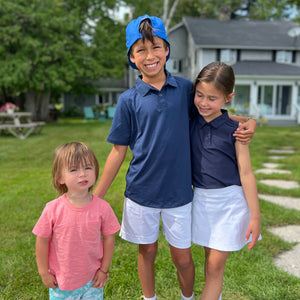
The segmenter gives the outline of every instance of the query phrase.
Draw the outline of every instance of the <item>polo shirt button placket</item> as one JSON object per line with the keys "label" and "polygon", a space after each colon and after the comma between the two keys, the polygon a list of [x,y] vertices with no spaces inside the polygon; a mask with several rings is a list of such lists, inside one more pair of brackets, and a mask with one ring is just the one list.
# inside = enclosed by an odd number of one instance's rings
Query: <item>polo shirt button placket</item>
{"label": "polo shirt button placket", "polygon": [[163,94],[160,92],[158,95],[158,103],[157,108],[158,112],[161,112],[164,108],[165,104],[164,103]]}
{"label": "polo shirt button placket", "polygon": [[205,140],[204,145],[209,146],[211,145],[211,126],[209,124],[205,124],[207,125],[203,127],[203,129],[205,132]]}

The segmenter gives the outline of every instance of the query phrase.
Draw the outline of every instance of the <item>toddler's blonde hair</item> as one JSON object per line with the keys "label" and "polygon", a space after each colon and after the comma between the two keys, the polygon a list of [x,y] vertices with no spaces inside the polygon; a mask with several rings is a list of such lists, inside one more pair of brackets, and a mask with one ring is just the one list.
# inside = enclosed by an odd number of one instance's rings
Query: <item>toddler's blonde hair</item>
{"label": "toddler's blonde hair", "polygon": [[[66,184],[60,184],[59,181],[63,169],[66,168],[70,169],[75,167],[76,168],[83,166],[91,165],[95,170],[96,182],[99,175],[99,165],[96,157],[93,151],[85,144],[81,142],[72,142],[63,144],[56,148],[54,156],[52,171],[52,182],[54,187],[57,191],[60,196],[68,191]],[[93,186],[89,188],[89,192],[93,187]]]}

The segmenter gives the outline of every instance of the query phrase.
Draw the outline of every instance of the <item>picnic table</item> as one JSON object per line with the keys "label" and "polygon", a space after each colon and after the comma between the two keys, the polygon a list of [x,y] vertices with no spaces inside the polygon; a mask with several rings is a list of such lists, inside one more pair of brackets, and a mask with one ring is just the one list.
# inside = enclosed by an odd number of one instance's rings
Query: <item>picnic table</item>
{"label": "picnic table", "polygon": [[38,134],[41,132],[42,128],[45,124],[45,122],[32,122],[31,119],[32,114],[29,112],[11,112],[13,113],[0,112],[0,134],[4,132],[5,131],[9,131],[11,134],[20,139],[26,139],[32,132],[36,134]]}

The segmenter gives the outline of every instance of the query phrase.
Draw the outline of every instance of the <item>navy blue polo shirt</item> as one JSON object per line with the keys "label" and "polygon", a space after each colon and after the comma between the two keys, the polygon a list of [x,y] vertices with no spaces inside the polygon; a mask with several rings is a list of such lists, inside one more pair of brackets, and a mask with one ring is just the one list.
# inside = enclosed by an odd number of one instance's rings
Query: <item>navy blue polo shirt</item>
{"label": "navy blue polo shirt", "polygon": [[172,76],[167,71],[167,80],[160,91],[138,78],[135,86],[120,95],[113,120],[112,125],[107,141],[119,145],[129,145],[133,155],[126,177],[126,185],[125,196],[135,202],[144,206],[158,208],[169,208],[182,206],[192,201],[191,165],[190,154],[189,127],[189,113],[193,98],[191,81],[186,79]]}
{"label": "navy blue polo shirt", "polygon": [[226,110],[222,110],[222,115],[208,123],[199,115],[191,120],[190,132],[191,136],[192,177],[193,186],[206,189],[210,189],[223,188],[232,185],[241,185],[236,156],[235,145],[236,138],[232,135],[237,128],[239,124],[238,122],[230,119]]}

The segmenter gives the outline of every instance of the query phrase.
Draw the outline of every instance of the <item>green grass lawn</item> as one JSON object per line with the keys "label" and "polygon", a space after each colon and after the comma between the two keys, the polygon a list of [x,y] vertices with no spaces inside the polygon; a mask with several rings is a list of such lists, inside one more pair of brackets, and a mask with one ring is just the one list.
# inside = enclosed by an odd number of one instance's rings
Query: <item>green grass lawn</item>
{"label": "green grass lawn", "polygon": [[[40,135],[31,135],[25,140],[19,140],[9,135],[0,136],[0,159],[1,165],[0,206],[0,299],[48,299],[48,291],[43,285],[37,271],[35,259],[35,236],[30,232],[40,215],[45,204],[57,196],[51,182],[51,172],[53,152],[58,145],[72,141],[82,141],[88,144],[94,151],[99,160],[101,172],[111,147],[106,141],[110,126],[110,121],[89,123],[83,123],[82,121],[60,120],[58,124],[47,124]],[[292,248],[293,244],[285,242],[267,231],[267,227],[291,224],[300,224],[300,212],[283,208],[264,201],[260,200],[262,216],[262,232],[263,240],[251,251],[245,249],[229,255],[224,277],[223,299],[292,300],[300,299],[300,279],[289,275],[276,268],[273,263],[273,258],[279,253]],[[110,278],[104,292],[105,300],[128,299],[139,299],[141,292],[137,271],[137,254],[138,246],[124,241],[117,236],[114,256],[110,272]],[[250,145],[253,169],[261,168],[263,162],[269,162],[267,149],[285,146],[293,146],[296,151],[284,161],[284,168],[292,171],[292,175],[281,175],[280,178],[300,181],[300,128],[287,128],[259,127]],[[159,237],[159,249],[156,261],[156,291],[159,299],[180,300],[180,291],[176,276],[176,271],[170,257],[169,248],[163,237]],[[120,222],[121,222],[125,176],[131,155],[128,150],[127,157],[107,195],[106,199],[112,206]],[[204,285],[203,267],[204,255],[201,247],[193,245],[192,252],[196,268],[195,299],[199,299]],[[284,190],[268,187],[258,184],[259,192],[300,197],[300,189]],[[278,175],[269,175],[257,174],[257,179],[266,178],[278,178]]]}

